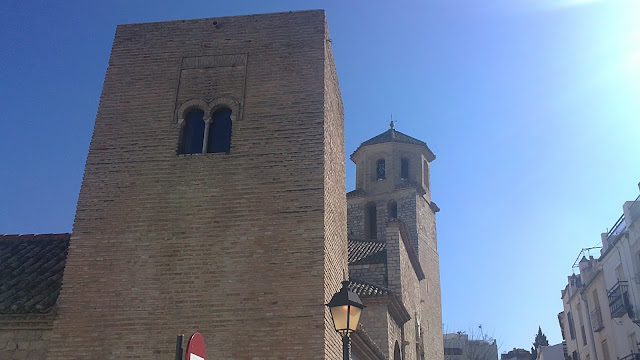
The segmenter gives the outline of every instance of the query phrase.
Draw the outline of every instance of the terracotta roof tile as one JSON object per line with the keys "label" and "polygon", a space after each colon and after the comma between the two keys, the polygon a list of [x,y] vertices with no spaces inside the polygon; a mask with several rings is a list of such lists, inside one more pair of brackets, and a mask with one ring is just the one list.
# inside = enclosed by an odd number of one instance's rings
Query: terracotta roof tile
{"label": "terracotta roof tile", "polygon": [[351,158],[363,147],[377,144],[393,142],[410,144],[414,145],[423,146],[427,150],[430,155],[430,159],[427,160],[432,162],[435,158],[435,156],[429,148],[426,143],[420,140],[414,138],[392,128],[372,138],[361,143],[356,150],[352,153]]}
{"label": "terracotta roof tile", "polygon": [[374,297],[381,296],[394,295],[389,289],[372,284],[361,280],[355,279],[351,279],[348,286],[349,290],[355,293],[361,297]]}
{"label": "terracotta roof tile", "polygon": [[394,129],[390,129],[372,138],[361,143],[359,147],[388,142],[398,142],[419,145],[427,146],[425,142],[414,138],[398,131]]}
{"label": "terracotta roof tile", "polygon": [[350,240],[348,242],[348,261],[350,265],[384,263],[386,262],[386,244],[381,242],[364,241]]}
{"label": "terracotta roof tile", "polygon": [[60,291],[69,242],[70,234],[33,234],[29,235],[0,235],[0,314],[19,314],[46,313],[51,311],[57,300]]}

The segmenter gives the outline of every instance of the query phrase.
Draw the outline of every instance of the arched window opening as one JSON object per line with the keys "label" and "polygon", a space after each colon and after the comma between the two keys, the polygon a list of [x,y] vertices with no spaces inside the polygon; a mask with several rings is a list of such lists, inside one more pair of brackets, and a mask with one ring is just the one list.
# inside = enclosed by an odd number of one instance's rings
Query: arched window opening
{"label": "arched window opening", "polygon": [[425,159],[423,166],[423,182],[425,187],[428,188],[429,188],[429,165],[427,161]]}
{"label": "arched window opening", "polygon": [[402,158],[401,161],[401,172],[400,176],[402,180],[407,180],[409,177],[409,167],[408,160],[404,158]]}
{"label": "arched window opening", "polygon": [[398,211],[397,202],[393,200],[391,200],[388,204],[388,217],[396,219],[398,216]]}
{"label": "arched window opening", "polygon": [[208,153],[229,153],[232,128],[231,109],[224,107],[215,111],[212,116],[212,122],[210,126],[208,137],[207,150]]}
{"label": "arched window opening", "polygon": [[185,118],[185,122],[183,130],[182,147],[182,153],[189,154],[202,153],[205,126],[204,119],[204,112],[199,109],[194,109],[189,112]]}
{"label": "arched window opening", "polygon": [[365,208],[365,236],[367,240],[373,239],[377,239],[377,227],[376,206],[374,203],[368,203]]}
{"label": "arched window opening", "polygon": [[383,159],[379,159],[376,164],[376,178],[377,180],[381,180],[385,179],[385,160]]}
{"label": "arched window opening", "polygon": [[396,360],[401,360],[401,354],[399,345],[397,341],[395,342],[394,351],[394,355],[393,359]]}

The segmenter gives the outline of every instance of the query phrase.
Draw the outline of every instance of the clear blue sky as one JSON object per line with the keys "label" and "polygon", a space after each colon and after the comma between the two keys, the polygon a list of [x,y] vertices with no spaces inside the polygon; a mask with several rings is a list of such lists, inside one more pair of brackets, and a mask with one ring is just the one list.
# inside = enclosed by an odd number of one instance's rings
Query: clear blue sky
{"label": "clear blue sky", "polygon": [[[497,338],[503,352],[514,347],[530,348],[539,324],[552,343],[561,341],[556,315],[562,308],[560,293],[580,248],[599,244],[599,234],[611,226],[621,214],[621,203],[637,197],[640,167],[640,3],[636,0],[465,0],[383,1],[195,1],[173,2],[149,1],[5,1],[0,2],[0,106],[4,111],[0,127],[0,233],[71,232],[77,197],[116,24],[321,8],[326,8],[345,108],[347,157],[365,139],[385,131],[392,112],[399,130],[427,142],[437,156],[432,168],[433,199],[442,209],[438,217],[444,323],[447,330],[466,330],[479,324]],[[347,189],[354,188],[354,167],[348,159]]]}

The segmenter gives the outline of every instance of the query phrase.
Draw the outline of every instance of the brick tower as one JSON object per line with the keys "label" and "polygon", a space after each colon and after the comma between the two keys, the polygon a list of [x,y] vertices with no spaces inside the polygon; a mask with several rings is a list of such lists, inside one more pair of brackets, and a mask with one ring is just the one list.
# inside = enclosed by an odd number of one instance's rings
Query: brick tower
{"label": "brick tower", "polygon": [[117,27],[82,183],[49,355],[49,359],[167,359],[173,357],[176,334],[202,333],[212,359],[336,359],[341,357],[341,345],[324,305],[339,288],[347,263],[347,238],[344,169],[343,110],[324,11],[303,11],[283,13],[122,25]]}
{"label": "brick tower", "polygon": [[359,293],[368,307],[363,313],[361,322],[366,331],[390,359],[425,359],[434,360],[443,359],[441,302],[440,293],[439,258],[437,251],[435,216],[439,209],[431,199],[429,167],[435,156],[425,143],[395,130],[391,122],[391,129],[362,143],[350,157],[356,165],[356,189],[347,194],[349,243],[349,270],[353,290]]}

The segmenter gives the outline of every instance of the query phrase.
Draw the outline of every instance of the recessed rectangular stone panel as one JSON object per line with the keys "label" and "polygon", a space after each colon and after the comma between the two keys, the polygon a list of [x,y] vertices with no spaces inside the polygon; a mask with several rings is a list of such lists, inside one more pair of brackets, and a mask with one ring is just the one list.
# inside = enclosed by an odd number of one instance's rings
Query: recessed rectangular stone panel
{"label": "recessed rectangular stone panel", "polygon": [[219,67],[232,67],[245,66],[247,61],[247,54],[233,54],[231,55],[220,55],[206,56],[186,57],[182,59],[182,69],[204,68]]}

